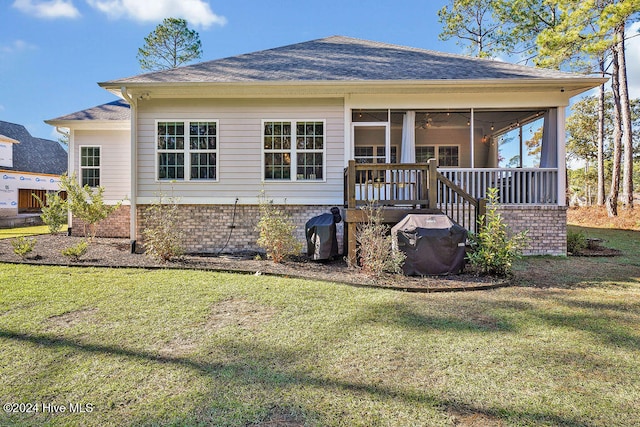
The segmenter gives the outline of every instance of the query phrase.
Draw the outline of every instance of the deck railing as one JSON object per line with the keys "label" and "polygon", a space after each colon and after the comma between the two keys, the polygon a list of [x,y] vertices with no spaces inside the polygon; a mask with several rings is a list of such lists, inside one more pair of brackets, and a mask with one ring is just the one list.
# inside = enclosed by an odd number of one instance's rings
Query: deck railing
{"label": "deck railing", "polygon": [[486,213],[486,199],[473,197],[439,172],[437,174],[437,196],[436,207],[460,225],[473,233],[477,233],[479,225],[478,221],[480,217]]}
{"label": "deck railing", "polygon": [[541,204],[546,205],[558,203],[558,170],[549,168],[484,168],[478,169],[456,168],[438,168],[439,172],[451,182],[475,199],[486,198],[487,189],[492,187],[498,189],[498,201],[502,204]]}
{"label": "deck railing", "polygon": [[[345,170],[345,206],[351,209],[373,203],[382,206],[410,206],[428,208],[430,199],[429,194],[430,185],[428,181],[435,179],[436,170],[434,162],[417,164],[379,164],[357,163],[352,159]],[[435,201],[432,196],[431,201]]]}

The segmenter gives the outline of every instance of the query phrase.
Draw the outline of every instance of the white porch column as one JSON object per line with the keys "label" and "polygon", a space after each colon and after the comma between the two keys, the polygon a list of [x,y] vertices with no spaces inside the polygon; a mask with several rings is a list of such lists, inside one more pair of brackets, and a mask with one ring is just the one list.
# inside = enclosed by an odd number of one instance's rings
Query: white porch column
{"label": "white porch column", "polygon": [[475,109],[471,108],[470,113],[470,149],[471,147],[470,154],[470,167],[473,168],[475,167],[475,155],[474,126],[475,128],[474,121],[474,110]]}
{"label": "white porch column", "polygon": [[343,144],[344,158],[344,167],[345,169],[348,165],[349,160],[353,158],[354,146],[353,148],[352,129],[352,113],[351,96],[347,93],[344,100],[344,140]]}
{"label": "white porch column", "polygon": [[566,124],[566,107],[562,106],[557,108],[557,145],[558,175],[557,179],[558,189],[557,193],[558,195],[558,206],[566,206],[566,184],[567,186],[566,178],[567,174],[566,161],[566,132],[565,128]]}

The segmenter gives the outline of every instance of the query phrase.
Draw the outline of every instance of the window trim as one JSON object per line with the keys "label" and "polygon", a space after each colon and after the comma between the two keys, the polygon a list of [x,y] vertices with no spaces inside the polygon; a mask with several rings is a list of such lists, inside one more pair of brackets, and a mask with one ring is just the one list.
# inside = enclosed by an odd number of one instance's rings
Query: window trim
{"label": "window trim", "polygon": [[[220,159],[220,123],[219,119],[196,118],[182,119],[169,118],[167,119],[156,119],[155,122],[153,143],[155,158],[154,162],[155,168],[154,176],[157,183],[168,182],[208,183],[220,182],[220,169],[219,165]],[[197,122],[215,123],[216,129],[216,150],[201,150],[199,149],[191,150],[190,145],[190,134],[188,131],[191,123],[199,123]],[[158,148],[158,123],[175,123],[177,122],[183,123],[185,131],[184,138],[184,148],[173,150],[162,150]],[[191,154],[198,153],[204,153],[207,152],[216,153],[216,161],[215,165],[216,171],[216,179],[191,179]],[[159,177],[159,153],[182,153],[184,156],[184,178],[180,179],[175,178],[165,179]]]}
{"label": "window trim", "polygon": [[[103,162],[101,145],[78,145],[78,170],[79,174],[78,179],[81,186],[84,186],[83,179],[83,169],[97,169],[99,173],[98,186],[89,186],[92,188],[96,188],[100,186],[102,182],[103,177],[102,170],[102,166]],[[83,160],[82,151],[85,148],[99,148],[99,163],[100,163],[98,167],[92,166],[82,166],[82,158]]]}
{"label": "window trim", "polygon": [[[261,179],[263,182],[276,183],[282,182],[283,183],[293,182],[302,183],[314,183],[327,182],[327,132],[326,119],[284,119],[275,118],[271,119],[261,119],[260,139],[261,155]],[[265,132],[265,124],[273,122],[279,123],[288,122],[291,124],[291,148],[288,150],[282,149],[266,151],[264,146]],[[297,123],[309,122],[322,123],[323,127],[323,146],[322,150],[297,150]],[[322,179],[297,179],[297,162],[298,154],[304,154],[306,153],[322,153],[323,158],[322,165]],[[266,153],[273,152],[289,153],[290,157],[290,179],[274,179],[265,177],[265,167]]]}
{"label": "window trim", "polygon": [[[438,167],[460,167],[461,145],[459,144],[421,144],[416,146],[416,148],[421,147],[434,147],[434,157],[438,162]],[[457,165],[453,166],[441,166],[439,163],[440,156],[439,149],[445,147],[454,147],[458,149]]]}

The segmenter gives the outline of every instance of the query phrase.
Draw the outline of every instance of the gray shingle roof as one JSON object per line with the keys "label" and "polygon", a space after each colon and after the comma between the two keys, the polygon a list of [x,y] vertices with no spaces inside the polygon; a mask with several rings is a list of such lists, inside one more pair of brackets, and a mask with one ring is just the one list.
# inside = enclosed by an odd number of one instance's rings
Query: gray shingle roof
{"label": "gray shingle roof", "polygon": [[27,172],[55,174],[58,175],[67,171],[67,153],[60,145],[57,141],[33,137],[23,125],[0,121],[0,134],[4,135],[20,142],[13,145],[13,168],[3,167],[1,169],[13,170]]}
{"label": "gray shingle roof", "polygon": [[125,100],[117,100],[111,102],[62,116],[57,118],[45,121],[48,123],[62,121],[89,120],[101,120],[108,121],[112,120],[116,121],[121,120],[128,121],[130,118],[130,106]]}
{"label": "gray shingle roof", "polygon": [[297,81],[368,81],[513,79],[540,79],[585,77],[574,74],[518,65],[492,60],[482,59],[415,48],[369,41],[340,36],[325,38],[291,45],[157,72],[148,73],[107,82],[101,84],[170,83],[190,82],[211,83]]}

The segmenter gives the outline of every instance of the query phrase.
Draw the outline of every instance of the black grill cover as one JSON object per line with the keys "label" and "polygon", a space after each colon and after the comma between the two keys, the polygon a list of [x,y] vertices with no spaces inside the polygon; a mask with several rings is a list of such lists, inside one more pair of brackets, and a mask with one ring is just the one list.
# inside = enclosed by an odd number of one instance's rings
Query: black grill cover
{"label": "black grill cover", "polygon": [[325,213],[310,219],[305,226],[305,232],[307,243],[307,253],[310,258],[314,260],[326,260],[338,255],[338,244],[336,234],[336,221],[339,222],[339,219],[333,214],[329,213]]}
{"label": "black grill cover", "polygon": [[392,234],[398,249],[403,251],[407,256],[403,266],[404,275],[438,275],[455,274],[461,272],[465,263],[465,245],[468,231],[444,215],[408,214],[396,225],[392,229]]}

